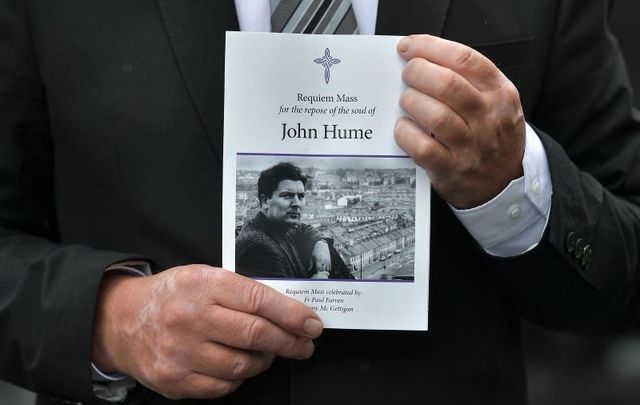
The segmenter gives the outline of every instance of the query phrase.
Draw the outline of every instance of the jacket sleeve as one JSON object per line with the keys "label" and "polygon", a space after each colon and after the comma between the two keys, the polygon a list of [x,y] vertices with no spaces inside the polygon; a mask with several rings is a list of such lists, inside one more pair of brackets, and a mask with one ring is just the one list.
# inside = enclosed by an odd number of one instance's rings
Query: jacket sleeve
{"label": "jacket sleeve", "polygon": [[36,60],[31,46],[26,2],[15,0],[0,0],[0,378],[42,394],[54,397],[87,400],[93,397],[90,366],[92,323],[97,293],[104,269],[111,264],[137,258],[128,254],[95,250],[88,247],[57,244],[54,198],[54,152],[50,135],[44,88],[39,78]]}
{"label": "jacket sleeve", "polygon": [[560,0],[554,37],[549,53],[544,85],[538,103],[529,118],[542,140],[548,157],[553,187],[552,205],[546,232],[537,248],[514,259],[486,258],[505,282],[515,301],[525,315],[548,326],[580,332],[595,333],[625,330],[637,325],[640,308],[639,296],[640,198],[640,117],[632,106],[632,96],[623,59],[616,41],[607,28],[608,1]]}

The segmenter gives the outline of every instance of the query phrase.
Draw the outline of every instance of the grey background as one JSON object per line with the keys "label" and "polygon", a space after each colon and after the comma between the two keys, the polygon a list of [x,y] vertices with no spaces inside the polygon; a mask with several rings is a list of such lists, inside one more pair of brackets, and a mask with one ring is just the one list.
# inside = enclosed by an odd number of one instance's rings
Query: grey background
{"label": "grey background", "polygon": [[[640,333],[631,334],[624,336],[591,338],[579,337],[548,331],[529,324],[524,324],[525,351],[528,369],[530,405],[635,405],[640,403]],[[611,17],[612,29],[617,36],[627,59],[627,65],[635,89],[639,89],[635,95],[635,104],[640,108],[640,45],[637,41],[640,37],[640,0],[617,0]],[[28,392],[7,383],[0,381],[0,405],[33,405],[35,396]]]}

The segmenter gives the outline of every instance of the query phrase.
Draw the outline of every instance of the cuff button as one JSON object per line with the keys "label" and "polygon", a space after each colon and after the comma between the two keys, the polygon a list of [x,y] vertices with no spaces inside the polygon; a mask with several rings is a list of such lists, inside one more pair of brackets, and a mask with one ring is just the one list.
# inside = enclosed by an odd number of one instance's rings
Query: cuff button
{"label": "cuff button", "polygon": [[567,253],[573,253],[575,249],[576,245],[576,236],[575,232],[571,232],[567,235],[565,243],[565,249]]}
{"label": "cuff button", "polygon": [[588,244],[585,248],[581,263],[585,270],[589,269],[592,257],[592,250],[591,248]]}
{"label": "cuff button", "polygon": [[522,213],[521,209],[519,205],[514,205],[509,208],[509,215],[510,219],[515,220],[519,219],[521,217]]}
{"label": "cuff button", "polygon": [[576,241],[575,245],[574,254],[575,259],[580,260],[583,256],[585,252],[585,250],[588,246],[589,245],[585,246],[585,242],[581,239],[579,237]]}

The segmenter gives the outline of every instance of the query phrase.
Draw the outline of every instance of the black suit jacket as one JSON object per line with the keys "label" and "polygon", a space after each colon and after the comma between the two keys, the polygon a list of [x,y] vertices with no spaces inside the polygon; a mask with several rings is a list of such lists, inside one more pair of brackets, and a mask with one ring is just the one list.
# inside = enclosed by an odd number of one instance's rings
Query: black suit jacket
{"label": "black suit jacket", "polygon": [[[94,303],[103,270],[112,263],[140,257],[153,259],[157,271],[181,264],[199,262],[221,264],[221,175],[224,31],[238,28],[232,0],[59,0],[0,0],[0,377],[39,392],[42,404],[53,398],[91,399],[90,346]],[[278,361],[270,371],[250,381],[220,403],[285,403],[316,404],[339,403],[521,404],[527,401],[519,334],[519,317],[523,315],[549,326],[584,332],[614,331],[634,326],[638,315],[638,250],[640,226],[640,126],[632,114],[629,86],[618,47],[606,28],[606,1],[560,0],[404,0],[380,0],[377,27],[378,34],[432,33],[472,45],[492,59],[518,87],[528,120],[538,128],[548,155],[553,183],[552,209],[546,232],[539,246],[518,258],[498,259],[486,256],[439,198],[433,197],[429,332],[326,331],[312,359],[302,362]],[[592,260],[584,265],[567,242],[568,234],[593,250]],[[167,402],[140,387],[130,395],[129,403],[163,403]]]}

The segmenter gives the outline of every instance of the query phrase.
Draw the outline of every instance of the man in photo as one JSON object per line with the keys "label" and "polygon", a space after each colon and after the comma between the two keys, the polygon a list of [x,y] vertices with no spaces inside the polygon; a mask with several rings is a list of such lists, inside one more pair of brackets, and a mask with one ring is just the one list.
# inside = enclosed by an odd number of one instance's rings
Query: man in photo
{"label": "man in photo", "polygon": [[332,245],[331,241],[323,238],[319,231],[309,225],[301,223],[302,211],[305,205],[305,189],[307,179],[298,167],[290,163],[280,163],[261,172],[258,182],[258,196],[260,204],[260,210],[256,216],[244,225],[236,240],[236,272],[251,277],[278,278],[330,278],[349,279],[353,277]]}

